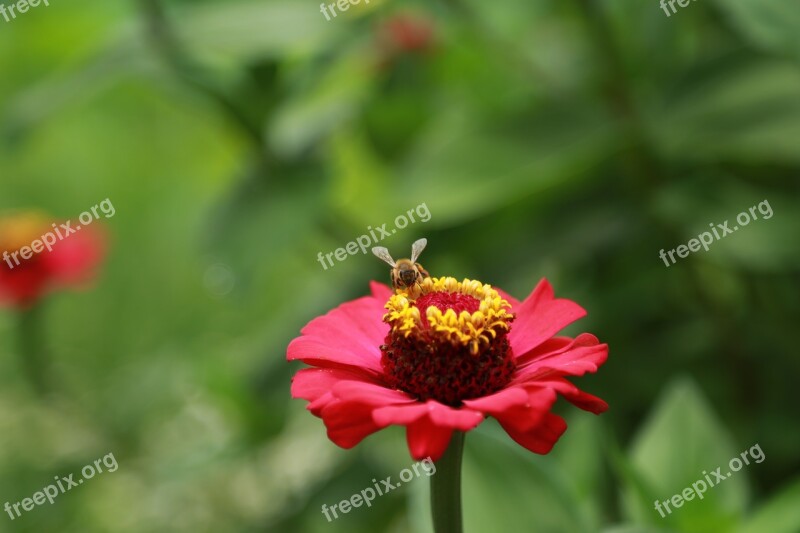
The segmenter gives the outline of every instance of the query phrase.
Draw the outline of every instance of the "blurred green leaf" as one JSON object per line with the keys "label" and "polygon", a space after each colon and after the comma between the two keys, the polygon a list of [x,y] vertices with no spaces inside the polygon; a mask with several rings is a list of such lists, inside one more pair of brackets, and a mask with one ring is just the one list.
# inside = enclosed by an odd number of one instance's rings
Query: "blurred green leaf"
{"label": "blurred green leaf", "polygon": [[[774,271],[790,268],[800,262],[800,248],[793,246],[795,228],[800,227],[800,214],[792,200],[778,193],[768,194],[762,189],[728,175],[721,175],[712,171],[705,171],[680,180],[675,180],[661,188],[654,197],[653,208],[659,217],[680,229],[682,237],[680,242],[668,242],[663,245],[665,249],[670,250],[695,238],[702,233],[717,230],[721,238],[713,240],[707,251],[701,249],[688,260],[695,259],[698,263],[711,262],[719,269],[731,270],[732,265],[758,271]],[[717,279],[713,290],[741,291],[734,280],[714,274]],[[723,231],[717,225],[724,225],[727,220],[729,229],[736,232],[722,236]],[[741,218],[742,224],[736,219],[744,212],[747,216]]]}
{"label": "blurred green leaf", "polygon": [[195,5],[176,13],[175,25],[183,41],[191,51],[204,59],[222,65],[233,65],[267,57],[277,57],[289,54],[307,54],[318,49],[324,41],[342,27],[327,22],[318,10],[289,0],[274,0],[269,2],[257,1],[211,2]]}
{"label": "blurred green leaf", "polygon": [[141,73],[158,67],[146,53],[144,43],[134,37],[128,26],[119,30],[123,36],[119,42],[114,41],[105,43],[85,62],[66,71],[52,74],[12,96],[0,109],[0,122],[3,134],[14,139],[47,120],[67,106],[80,104],[89,101],[131,73]]}
{"label": "blurred green leaf", "polygon": [[493,125],[465,122],[466,111],[455,106],[448,107],[418,143],[418,149],[403,167],[397,180],[404,185],[395,192],[399,198],[430,198],[429,206],[435,214],[435,224],[440,225],[459,223],[501,208],[524,197],[547,193],[550,189],[586,178],[586,171],[599,163],[619,142],[612,124],[604,114],[575,105],[563,108],[554,103],[549,109],[502,125]]}
{"label": "blurred green leaf", "polygon": [[741,527],[737,529],[735,533],[795,533],[800,531],[800,480],[796,480],[790,485],[774,495],[760,507],[756,511]]}
{"label": "blurred green leaf", "polygon": [[800,10],[795,2],[784,0],[714,0],[719,10],[726,14],[737,28],[753,42],[767,50],[792,55],[800,60]]}
{"label": "blurred green leaf", "polygon": [[602,530],[602,533],[672,533],[674,530],[649,526],[645,526],[628,524],[609,527]]}
{"label": "blurred green leaf", "polygon": [[355,115],[360,105],[369,94],[372,84],[372,78],[365,71],[365,55],[358,52],[354,54],[344,55],[293,92],[291,99],[277,112],[269,132],[271,141],[278,151],[289,156],[295,156],[321,140],[326,135]]}
{"label": "blurred green leaf", "polygon": [[604,433],[600,419],[593,415],[582,413],[578,413],[569,418],[567,431],[548,457],[557,462],[563,472],[568,487],[580,508],[580,515],[587,517],[586,524],[591,523],[593,529],[600,529],[604,505],[603,496],[605,492],[603,483],[605,477],[603,456],[601,452]]}
{"label": "blurred green leaf", "polygon": [[712,69],[708,64],[709,76],[696,76],[681,89],[677,97],[664,102],[661,109],[649,118],[656,142],[663,153],[671,159],[691,161],[720,159],[743,162],[780,161],[797,163],[800,159],[800,151],[797,140],[800,135],[800,69],[789,61],[746,61],[723,68]]}
{"label": "blurred green leaf", "polygon": [[580,511],[580,503],[568,488],[566,482],[566,473],[546,457],[539,457],[520,447],[507,436],[494,421],[482,424],[480,430],[470,432],[466,439],[462,480],[464,521],[466,533],[480,533],[488,531],[528,531],[533,525],[536,531],[592,531],[591,520]]}
{"label": "blurred green leaf", "polygon": [[[670,386],[664,393],[653,413],[635,438],[630,453],[630,462],[655,493],[648,495],[649,502],[668,500],[719,467],[724,476],[728,471],[728,461],[740,452],[707,404],[698,388],[691,381],[681,380]],[[636,523],[664,523],[678,530],[689,532],[727,531],[743,514],[749,495],[745,472],[739,472],[708,489],[701,501],[697,498],[687,501],[679,508],[671,508],[673,512],[662,518],[652,504],[647,508],[641,508],[638,500],[632,494],[636,489],[630,486],[625,486],[625,502],[628,514]]]}

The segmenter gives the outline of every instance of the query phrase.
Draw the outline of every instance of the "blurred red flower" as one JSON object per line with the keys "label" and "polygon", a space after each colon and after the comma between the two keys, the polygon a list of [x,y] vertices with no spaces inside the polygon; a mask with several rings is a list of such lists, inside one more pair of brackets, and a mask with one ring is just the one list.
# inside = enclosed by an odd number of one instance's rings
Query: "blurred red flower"
{"label": "blurred red flower", "polygon": [[[80,285],[91,280],[95,274],[95,269],[105,254],[105,242],[100,230],[93,226],[85,226],[76,231],[69,233],[57,224],[48,223],[46,215],[36,212],[24,212],[0,218],[0,251],[3,255],[0,265],[0,305],[21,308],[28,308],[49,291],[60,287]],[[49,232],[55,237],[55,243],[26,259],[18,252],[25,247],[29,247]],[[56,229],[63,238],[58,239]]]}
{"label": "blurred red flower", "polygon": [[287,348],[287,360],[300,360],[316,368],[301,369],[292,380],[292,397],[309,400],[308,410],[326,424],[329,438],[340,447],[351,448],[372,433],[393,424],[405,426],[410,454],[417,460],[430,456],[435,461],[446,451],[453,431],[468,431],[479,425],[486,416],[494,416],[512,439],[532,452],[547,454],[566,429],[565,420],[550,412],[558,393],[580,408],[599,414],[609,408],[604,401],[580,390],[565,378],[596,371],[607,359],[608,347],[586,332],[574,338],[553,336],[562,329],[587,313],[577,304],[567,299],[555,299],[551,285],[543,279],[525,301],[519,301],[501,291],[475,281],[450,278],[426,278],[419,285],[396,293],[382,284],[372,282],[372,295],[348,302],[309,323]]}
{"label": "blurred red flower", "polygon": [[426,51],[432,48],[434,41],[434,35],[433,24],[427,19],[420,16],[408,14],[394,15],[379,27],[379,38],[385,48],[394,53],[401,52],[419,52]]}

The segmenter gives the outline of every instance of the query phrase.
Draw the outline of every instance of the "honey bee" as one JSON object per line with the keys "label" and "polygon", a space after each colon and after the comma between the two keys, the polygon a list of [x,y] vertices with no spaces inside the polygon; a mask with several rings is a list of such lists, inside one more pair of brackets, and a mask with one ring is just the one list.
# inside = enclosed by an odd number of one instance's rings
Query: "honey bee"
{"label": "honey bee", "polygon": [[429,273],[423,268],[421,264],[416,262],[422,252],[427,244],[427,240],[423,237],[412,244],[412,254],[410,259],[401,259],[395,262],[389,253],[387,248],[383,247],[373,247],[372,252],[379,258],[388,264],[392,267],[391,274],[392,283],[395,289],[409,288],[423,278],[430,277]]}

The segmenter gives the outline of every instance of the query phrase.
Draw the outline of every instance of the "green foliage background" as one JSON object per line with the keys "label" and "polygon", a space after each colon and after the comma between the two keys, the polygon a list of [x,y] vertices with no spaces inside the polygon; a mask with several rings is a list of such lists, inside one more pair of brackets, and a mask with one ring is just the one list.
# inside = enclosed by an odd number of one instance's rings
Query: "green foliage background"
{"label": "green foliage background", "polygon": [[[425,265],[433,274],[481,279],[524,298],[542,276],[590,312],[567,332],[591,331],[610,344],[610,362],[578,384],[608,401],[612,409],[600,419],[559,404],[571,426],[551,455],[539,458],[516,446],[491,420],[468,436],[464,486],[467,531],[792,533],[800,530],[800,433],[796,403],[800,196],[800,8],[787,0],[701,0],[667,18],[655,0],[376,1],[359,5],[328,23],[314,1],[283,0],[94,2],[53,0],[0,27],[0,208],[41,208],[64,220],[109,197],[117,214],[105,222],[113,241],[101,278],[90,291],[58,293],[47,300],[41,336],[50,353],[60,392],[47,402],[32,393],[17,364],[15,312],[0,313],[0,503],[18,501],[111,451],[120,467],[13,521],[0,515],[0,532],[429,531],[425,478],[328,524],[319,510],[411,465],[402,430],[391,427],[347,452],[328,442],[322,424],[288,396],[290,377],[299,367],[285,363],[285,347],[309,319],[366,292],[369,279],[387,280],[386,267],[361,253],[325,271],[315,259],[425,201],[433,217],[382,242],[395,251],[426,235]],[[668,498],[757,442],[767,457],[662,520],[651,502]],[[666,269],[657,251],[672,248],[766,199],[775,213]],[[387,57],[377,40],[383,22],[409,11],[430,22],[435,36],[431,51]]]}

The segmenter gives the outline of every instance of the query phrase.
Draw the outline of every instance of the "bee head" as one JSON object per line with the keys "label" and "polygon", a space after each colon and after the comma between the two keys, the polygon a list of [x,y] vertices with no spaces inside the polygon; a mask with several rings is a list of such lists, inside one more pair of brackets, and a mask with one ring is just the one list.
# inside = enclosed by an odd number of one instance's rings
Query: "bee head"
{"label": "bee head", "polygon": [[405,286],[409,287],[416,281],[417,275],[416,271],[412,269],[408,269],[406,270],[400,270],[399,276]]}
{"label": "bee head", "polygon": [[407,288],[414,284],[418,276],[415,266],[410,260],[399,260],[396,265],[398,277]]}

